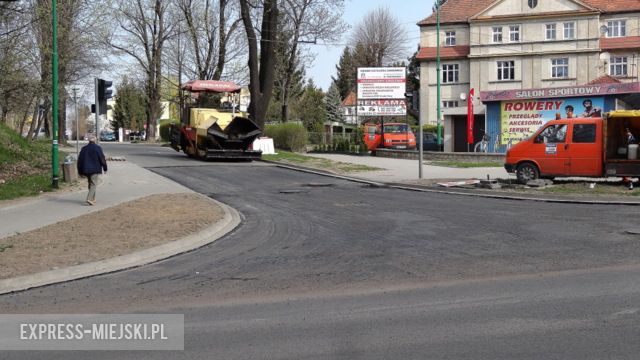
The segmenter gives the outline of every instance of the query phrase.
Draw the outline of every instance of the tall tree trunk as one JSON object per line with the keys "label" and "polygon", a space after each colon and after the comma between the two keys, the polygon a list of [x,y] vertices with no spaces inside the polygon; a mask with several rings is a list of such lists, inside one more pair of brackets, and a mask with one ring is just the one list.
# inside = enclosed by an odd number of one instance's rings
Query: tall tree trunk
{"label": "tall tree trunk", "polygon": [[260,53],[258,53],[257,36],[253,26],[248,0],[240,0],[241,10],[242,17],[249,45],[249,59],[248,63],[250,72],[250,86],[251,99],[248,110],[252,119],[261,129],[264,128],[265,117],[272,94],[274,79],[275,55],[275,42],[277,39],[277,31],[278,15],[277,0],[265,0],[262,17]]}

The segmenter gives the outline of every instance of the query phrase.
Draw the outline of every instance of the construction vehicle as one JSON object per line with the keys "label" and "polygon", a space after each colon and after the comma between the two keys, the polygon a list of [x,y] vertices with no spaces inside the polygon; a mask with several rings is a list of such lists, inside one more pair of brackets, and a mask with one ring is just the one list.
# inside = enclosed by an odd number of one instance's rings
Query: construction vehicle
{"label": "construction vehicle", "polygon": [[261,158],[261,151],[252,149],[252,144],[261,134],[260,128],[242,112],[238,109],[240,86],[232,82],[208,80],[193,80],[183,84],[182,89],[189,93],[188,102],[181,110],[181,123],[172,125],[170,131],[171,147],[177,151],[182,151],[191,157],[207,160],[212,159],[239,159],[252,160]]}

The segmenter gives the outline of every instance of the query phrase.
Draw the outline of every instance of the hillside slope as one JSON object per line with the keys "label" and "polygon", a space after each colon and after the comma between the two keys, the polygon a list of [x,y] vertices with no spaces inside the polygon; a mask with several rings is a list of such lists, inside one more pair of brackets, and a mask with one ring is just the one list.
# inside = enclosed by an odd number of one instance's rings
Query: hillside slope
{"label": "hillside slope", "polygon": [[50,183],[49,179],[51,166],[51,145],[50,141],[41,141],[31,142],[24,139],[15,131],[3,124],[0,124],[0,200],[18,197],[38,193],[42,191],[48,191]]}

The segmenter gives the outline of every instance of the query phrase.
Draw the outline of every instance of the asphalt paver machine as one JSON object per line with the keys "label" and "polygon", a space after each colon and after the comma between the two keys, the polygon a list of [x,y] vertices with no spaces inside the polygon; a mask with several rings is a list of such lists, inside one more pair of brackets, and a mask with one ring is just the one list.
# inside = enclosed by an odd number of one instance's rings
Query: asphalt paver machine
{"label": "asphalt paver machine", "polygon": [[242,159],[247,160],[260,159],[261,151],[252,149],[251,147],[255,139],[261,135],[261,130],[246,114],[238,111],[239,98],[241,87],[232,82],[209,80],[193,80],[183,84],[182,89],[188,93],[187,103],[181,111],[181,123],[171,125],[170,133],[171,147],[178,151],[182,151],[191,157],[202,159]]}

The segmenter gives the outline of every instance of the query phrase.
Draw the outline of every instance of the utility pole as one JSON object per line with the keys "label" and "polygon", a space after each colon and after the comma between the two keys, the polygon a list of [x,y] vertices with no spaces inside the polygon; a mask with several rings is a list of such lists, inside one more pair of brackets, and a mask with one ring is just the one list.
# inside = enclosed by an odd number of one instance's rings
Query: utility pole
{"label": "utility pole", "polygon": [[59,175],[58,152],[58,116],[59,118],[58,109],[58,58],[57,35],[57,17],[56,0],[52,0],[52,134],[52,188],[57,189],[58,187]]}

